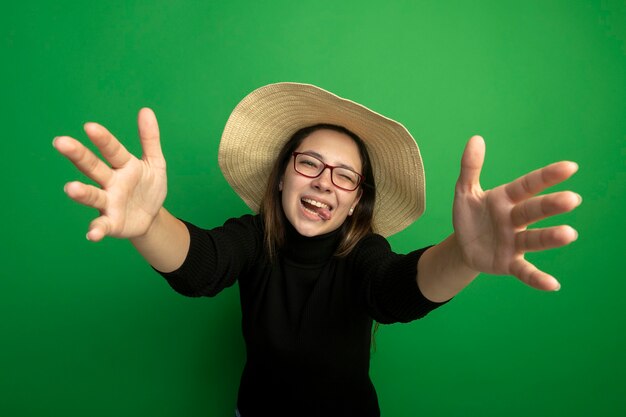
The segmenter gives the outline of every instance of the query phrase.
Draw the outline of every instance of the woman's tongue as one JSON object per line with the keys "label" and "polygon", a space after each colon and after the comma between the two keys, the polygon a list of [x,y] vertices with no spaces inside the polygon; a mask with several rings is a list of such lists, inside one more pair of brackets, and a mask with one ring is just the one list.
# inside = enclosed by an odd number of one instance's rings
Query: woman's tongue
{"label": "woman's tongue", "polygon": [[323,220],[329,220],[331,217],[330,211],[326,208],[322,207],[318,207],[305,201],[302,201],[303,206],[307,209],[314,212]]}

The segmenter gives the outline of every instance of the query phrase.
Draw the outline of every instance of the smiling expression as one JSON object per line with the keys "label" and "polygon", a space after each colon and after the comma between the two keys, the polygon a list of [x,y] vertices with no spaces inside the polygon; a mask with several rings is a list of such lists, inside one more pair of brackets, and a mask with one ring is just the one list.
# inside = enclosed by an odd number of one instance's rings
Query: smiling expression
{"label": "smiling expression", "polygon": [[[335,230],[341,226],[350,214],[350,209],[356,207],[361,194],[360,189],[353,191],[345,191],[332,184],[330,169],[326,168],[318,178],[308,178],[294,171],[293,157],[287,165],[281,184],[282,195],[281,199],[284,212],[288,220],[301,235],[310,237],[327,233]],[[305,138],[295,151],[313,154],[327,164],[334,166],[345,166],[361,174],[362,165],[357,145],[350,137],[342,133],[331,130],[323,129],[315,131]]]}

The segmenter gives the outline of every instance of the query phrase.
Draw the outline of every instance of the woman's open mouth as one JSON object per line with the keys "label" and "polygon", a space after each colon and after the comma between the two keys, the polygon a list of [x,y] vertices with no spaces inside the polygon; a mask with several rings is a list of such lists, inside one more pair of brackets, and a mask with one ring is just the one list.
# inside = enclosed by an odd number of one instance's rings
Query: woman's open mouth
{"label": "woman's open mouth", "polygon": [[318,201],[309,197],[305,197],[300,200],[301,204],[305,211],[309,213],[318,217],[323,220],[330,220],[331,216],[332,207],[326,203]]}

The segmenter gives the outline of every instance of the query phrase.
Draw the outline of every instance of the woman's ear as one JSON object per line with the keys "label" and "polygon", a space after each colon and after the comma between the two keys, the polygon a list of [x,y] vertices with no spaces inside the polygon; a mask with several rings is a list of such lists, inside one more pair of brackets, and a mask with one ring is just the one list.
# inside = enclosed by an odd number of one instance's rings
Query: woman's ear
{"label": "woman's ear", "polygon": [[353,213],[362,195],[362,190],[360,189],[357,197],[353,203],[349,211],[348,216],[351,216]]}
{"label": "woman's ear", "polygon": [[278,185],[279,192],[282,192],[283,188],[283,182],[281,179],[279,182],[279,187]]}

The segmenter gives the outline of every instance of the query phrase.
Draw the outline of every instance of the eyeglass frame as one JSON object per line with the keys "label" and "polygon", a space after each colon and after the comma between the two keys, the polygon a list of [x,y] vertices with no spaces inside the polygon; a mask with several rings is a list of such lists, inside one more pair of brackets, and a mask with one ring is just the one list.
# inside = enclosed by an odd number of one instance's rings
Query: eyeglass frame
{"label": "eyeglass frame", "polygon": [[[298,174],[303,176],[307,178],[318,178],[328,167],[330,170],[330,178],[333,185],[338,188],[342,190],[350,192],[358,189],[361,185],[365,184],[365,176],[351,169],[344,166],[334,166],[327,164],[321,160],[317,157],[305,152],[299,152],[295,151],[292,152],[293,160],[293,165],[294,169]],[[323,165],[323,169],[315,176],[306,175],[298,170],[296,164],[296,160],[298,155],[305,155],[309,157],[313,158],[317,160]],[[340,186],[336,184],[333,180],[333,172],[335,168],[339,168],[351,171],[357,175],[359,180],[356,185],[354,189],[348,189]]]}

